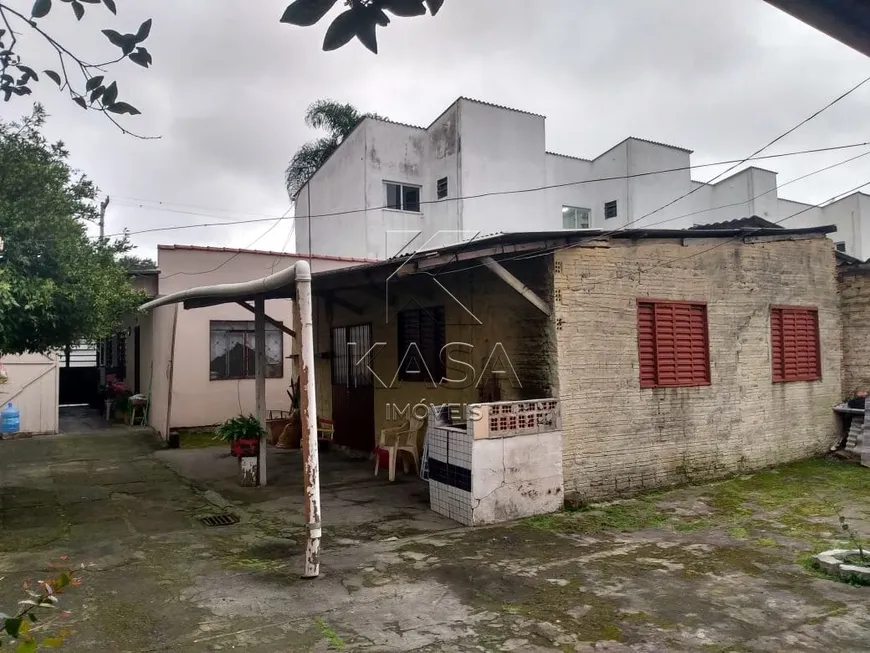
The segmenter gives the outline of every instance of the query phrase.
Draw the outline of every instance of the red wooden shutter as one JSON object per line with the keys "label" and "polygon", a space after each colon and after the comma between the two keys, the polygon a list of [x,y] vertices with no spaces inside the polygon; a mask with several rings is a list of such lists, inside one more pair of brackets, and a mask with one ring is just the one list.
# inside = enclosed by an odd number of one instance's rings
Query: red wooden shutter
{"label": "red wooden shutter", "polygon": [[784,379],[784,363],[783,344],[782,340],[783,336],[783,317],[781,309],[773,309],[770,316],[771,328],[771,339],[772,377],[774,382],[782,382]]}
{"label": "red wooden shutter", "polygon": [[654,314],[654,305],[649,303],[638,303],[638,342],[640,377],[640,384],[642,388],[656,387],[656,360]]}
{"label": "red wooden shutter", "polygon": [[663,302],[638,302],[639,352],[641,387],[702,385],[710,382],[707,331],[706,306],[698,304]]}
{"label": "red wooden shutter", "polygon": [[771,311],[771,319],[772,378],[774,382],[813,380],[821,378],[821,365],[819,345],[818,313],[816,308],[790,307],[773,307]]}

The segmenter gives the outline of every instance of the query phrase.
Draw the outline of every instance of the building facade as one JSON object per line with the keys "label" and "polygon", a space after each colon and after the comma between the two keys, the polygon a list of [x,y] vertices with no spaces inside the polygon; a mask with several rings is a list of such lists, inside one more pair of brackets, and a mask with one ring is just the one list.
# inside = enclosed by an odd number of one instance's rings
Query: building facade
{"label": "building facade", "polygon": [[[776,172],[752,166],[710,185],[691,180],[691,150],[631,137],[589,160],[545,151],[545,117],[460,97],[426,128],[369,118],[363,120],[296,196],[297,251],[321,254],[381,259],[422,248],[430,249],[494,233],[558,229],[687,228],[753,214],[791,229],[831,224],[839,228],[834,236],[839,249],[863,260],[870,257],[870,195],[856,193],[820,208],[778,197]],[[686,198],[666,207],[668,203],[689,192]]]}

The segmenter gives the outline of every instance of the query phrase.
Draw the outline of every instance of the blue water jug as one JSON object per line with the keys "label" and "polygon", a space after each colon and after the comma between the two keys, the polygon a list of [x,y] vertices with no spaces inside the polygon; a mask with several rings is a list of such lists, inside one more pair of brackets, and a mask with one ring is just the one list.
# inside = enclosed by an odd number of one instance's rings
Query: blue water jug
{"label": "blue water jug", "polygon": [[20,413],[11,402],[0,412],[0,432],[10,434],[19,432],[20,428]]}

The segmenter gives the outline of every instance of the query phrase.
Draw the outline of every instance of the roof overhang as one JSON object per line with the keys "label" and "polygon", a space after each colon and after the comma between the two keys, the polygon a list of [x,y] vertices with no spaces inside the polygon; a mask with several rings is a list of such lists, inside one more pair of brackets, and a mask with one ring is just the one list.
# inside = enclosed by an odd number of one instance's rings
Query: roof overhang
{"label": "roof overhang", "polygon": [[870,4],[865,0],[765,0],[770,4],[782,10],[814,28],[870,57]]}
{"label": "roof overhang", "polygon": [[294,265],[266,277],[245,282],[204,286],[187,289],[160,297],[141,305],[139,311],[148,311],[161,306],[183,302],[185,308],[196,308],[227,303],[235,303],[261,299],[290,298],[295,297],[295,283],[302,281],[311,281],[311,273],[308,261],[297,261]]}

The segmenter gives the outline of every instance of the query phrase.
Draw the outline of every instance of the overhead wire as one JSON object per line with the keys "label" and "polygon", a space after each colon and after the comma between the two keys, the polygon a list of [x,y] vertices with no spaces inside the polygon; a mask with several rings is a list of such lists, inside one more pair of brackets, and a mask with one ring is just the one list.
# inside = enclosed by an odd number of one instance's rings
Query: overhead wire
{"label": "overhead wire", "polygon": [[[621,175],[576,180],[527,188],[487,192],[434,200],[422,200],[420,206],[450,202],[471,200],[489,197],[522,194],[566,187],[652,176],[697,169],[737,163],[737,165],[750,161],[828,152],[855,148],[870,145],[870,141],[851,144],[799,150],[795,151],[699,164]],[[383,205],[302,216],[287,216],[286,211],[283,216],[273,216],[239,220],[159,227],[108,234],[109,237],[121,236],[125,234],[129,236],[166,231],[267,222],[273,220],[324,218],[363,213],[368,211],[390,209],[390,205]],[[146,210],[201,215],[208,217],[220,217],[201,213],[164,208],[141,207]]]}
{"label": "overhead wire", "polygon": [[[645,224],[642,228],[648,228],[707,212],[744,205],[771,193],[781,188],[861,158],[870,155],[870,150],[860,154],[810,172],[790,180],[774,188],[758,194],[746,200],[714,207],[707,208],[672,217],[649,224]],[[548,255],[556,251],[581,246],[586,243],[627,230],[629,226],[641,220],[643,216],[614,229],[596,234],[585,239],[550,249],[545,252],[525,253],[500,259],[500,262],[507,262],[515,260],[524,260]],[[430,273],[434,276],[468,271],[486,264],[479,263],[459,269]],[[827,205],[832,200],[826,200],[819,204],[810,204],[803,210],[793,215],[783,219],[783,221],[809,210]]]}

